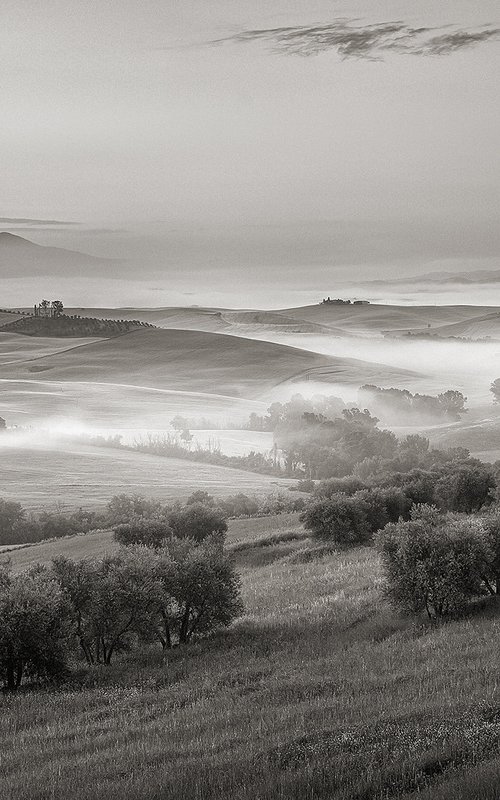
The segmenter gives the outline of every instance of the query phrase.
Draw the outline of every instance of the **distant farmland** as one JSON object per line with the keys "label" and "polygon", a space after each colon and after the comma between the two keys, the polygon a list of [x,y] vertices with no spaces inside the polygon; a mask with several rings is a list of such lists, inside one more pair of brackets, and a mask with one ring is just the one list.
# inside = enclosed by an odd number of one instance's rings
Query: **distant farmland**
{"label": "distant farmland", "polygon": [[69,444],[62,452],[55,443],[46,447],[2,447],[2,498],[17,501],[31,509],[44,509],[60,504],[66,508],[97,508],[103,506],[113,495],[121,493],[137,493],[167,501],[186,498],[196,489],[205,490],[218,497],[240,492],[251,494],[267,494],[278,488],[286,489],[290,481],[229,468],[127,451]]}

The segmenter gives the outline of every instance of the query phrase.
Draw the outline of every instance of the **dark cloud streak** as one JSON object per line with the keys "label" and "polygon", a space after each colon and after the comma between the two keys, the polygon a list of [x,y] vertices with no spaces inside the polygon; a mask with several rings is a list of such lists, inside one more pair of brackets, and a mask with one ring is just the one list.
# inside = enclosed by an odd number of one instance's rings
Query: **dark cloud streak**
{"label": "dark cloud streak", "polygon": [[15,225],[20,224],[33,226],[46,225],[72,226],[81,224],[80,223],[67,221],[55,220],[20,218],[0,217],[0,225]]}
{"label": "dark cloud streak", "polygon": [[401,21],[386,22],[368,25],[359,24],[359,20],[336,19],[330,23],[307,26],[286,27],[242,31],[229,37],[212,41],[211,44],[240,43],[263,41],[270,44],[274,52],[287,55],[312,56],[330,50],[336,50],[342,58],[382,59],[384,52],[425,56],[442,56],[489,41],[499,38],[500,29],[486,26],[477,31],[453,30],[441,33],[445,28],[411,27]]}

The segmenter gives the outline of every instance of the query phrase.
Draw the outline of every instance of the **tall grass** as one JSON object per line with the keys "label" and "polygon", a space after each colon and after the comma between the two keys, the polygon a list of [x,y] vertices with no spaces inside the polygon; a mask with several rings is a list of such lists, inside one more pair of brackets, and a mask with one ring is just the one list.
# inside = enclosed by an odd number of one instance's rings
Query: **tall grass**
{"label": "tall grass", "polygon": [[494,602],[487,612],[439,626],[399,616],[389,609],[382,596],[380,567],[375,552],[368,548],[301,558],[309,542],[285,537],[273,544],[265,539],[261,548],[276,555],[264,564],[241,564],[246,616],[229,630],[192,647],[173,651],[164,659],[155,649],[78,676],[73,685],[58,691],[31,692],[3,697],[0,721],[0,794],[18,800],[120,798],[166,800],[255,800],[333,798],[344,800],[422,796],[444,798],[461,796],[458,789],[468,769],[484,782],[485,794],[473,794],[472,782],[464,798],[497,796],[492,793],[500,768],[496,755],[500,742],[500,702],[498,698],[497,645],[500,627]]}

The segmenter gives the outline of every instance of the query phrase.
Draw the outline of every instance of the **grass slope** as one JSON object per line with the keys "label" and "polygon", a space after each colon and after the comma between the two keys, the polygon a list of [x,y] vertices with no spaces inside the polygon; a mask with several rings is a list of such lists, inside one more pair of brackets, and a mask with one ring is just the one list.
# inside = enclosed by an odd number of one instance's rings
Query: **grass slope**
{"label": "grass slope", "polygon": [[[475,339],[480,339],[488,337],[495,339],[500,339],[500,313],[496,312],[483,315],[478,315],[470,319],[446,325],[442,325],[432,329],[432,332],[440,336],[454,336]],[[428,332],[426,331],[412,331],[413,333],[418,332]]]}
{"label": "grass slope", "polygon": [[[330,357],[288,346],[237,337],[197,331],[146,329],[126,334],[116,338],[75,348],[56,355],[44,357],[6,377],[26,378],[38,373],[46,380],[117,383],[179,390],[198,391],[234,396],[253,396],[261,394],[281,382],[300,377],[319,374],[323,380],[341,379],[344,366],[355,366],[357,361]],[[359,361],[361,383],[369,366]]]}
{"label": "grass slope", "polygon": [[0,700],[1,789],[4,796],[24,800],[103,800],[112,796],[128,800],[354,800],[413,798],[493,800],[498,797],[500,724],[497,670],[497,642],[500,624],[494,604],[489,613],[437,626],[397,617],[382,600],[379,561],[371,548],[333,554],[310,553],[306,540],[281,541],[261,547],[261,559],[241,561],[241,548],[233,554],[241,571],[246,615],[228,631],[188,649],[175,649],[163,659],[158,650],[149,650],[82,677],[83,683],[57,692],[23,693]]}
{"label": "grass slope", "polygon": [[[29,546],[12,549],[5,548],[0,554],[0,558],[8,552],[8,556],[13,572],[21,572],[36,563],[49,564],[54,557],[61,555],[74,559],[87,558],[98,558],[114,552],[118,549],[113,539],[113,531],[100,531],[92,534],[71,536],[38,543]],[[237,519],[228,521],[227,543],[229,547],[237,547],[258,542],[270,536],[279,536],[298,526],[298,514],[291,513],[281,515],[248,519]]]}
{"label": "grass slope", "polygon": [[[71,347],[89,343],[89,338],[73,339],[69,343],[67,337],[27,337],[14,332],[0,331],[0,364],[20,363],[25,362],[62,351]],[[99,339],[96,337],[95,342]]]}
{"label": "grass slope", "polygon": [[412,328],[426,328],[429,323],[432,327],[466,321],[476,316],[499,311],[495,307],[463,306],[403,306],[374,304],[357,306],[353,305],[319,305],[282,310],[288,316],[330,326],[335,326],[349,332],[362,334]]}
{"label": "grass slope", "polygon": [[121,493],[135,493],[158,498],[166,501],[187,498],[195,488],[205,490],[219,497],[238,492],[250,494],[267,494],[279,487],[286,489],[292,482],[273,477],[225,467],[173,459],[130,451],[79,445],[64,445],[58,442],[37,447],[2,447],[2,498],[20,502],[29,509],[52,508],[58,503],[67,508],[89,507],[93,508],[104,505],[113,495]]}

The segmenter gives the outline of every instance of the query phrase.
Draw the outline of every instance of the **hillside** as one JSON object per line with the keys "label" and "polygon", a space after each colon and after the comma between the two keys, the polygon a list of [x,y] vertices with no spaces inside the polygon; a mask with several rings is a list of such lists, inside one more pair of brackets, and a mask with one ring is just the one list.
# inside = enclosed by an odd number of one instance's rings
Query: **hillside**
{"label": "hillside", "polygon": [[[496,340],[500,340],[500,312],[496,311],[485,315],[479,315],[467,320],[446,325],[437,326],[432,329],[432,333],[444,337],[461,337],[473,339],[479,339],[490,338]],[[414,333],[424,333],[428,331],[415,329],[410,332]]]}
{"label": "hillside", "polygon": [[[118,308],[70,308],[67,313],[96,317],[104,317],[112,319],[135,319],[151,323],[158,327],[218,332],[244,336],[267,331],[282,333],[314,333],[332,336],[336,333],[332,327],[297,319],[280,312],[260,310],[240,310],[188,307],[173,307],[156,309]],[[339,330],[337,335],[346,335]]]}
{"label": "hillside", "polygon": [[463,322],[483,314],[498,312],[497,307],[459,306],[404,306],[372,304],[368,305],[336,305],[319,304],[315,305],[283,310],[281,313],[294,318],[329,326],[335,326],[345,331],[360,334],[370,334],[399,329],[424,328]]}
{"label": "hillside", "polygon": [[[383,800],[495,800],[500,779],[497,673],[498,608],[492,603],[491,611],[441,625],[426,623],[423,618],[400,617],[389,608],[382,595],[380,564],[373,548],[359,548],[341,553],[313,551],[309,540],[286,541],[286,531],[301,533],[290,520],[284,527],[277,517],[274,543],[258,542],[247,522],[247,549],[233,549],[233,560],[241,574],[245,616],[228,630],[188,648],[176,648],[164,654],[155,646],[122,658],[55,692],[18,692],[6,698],[0,719],[0,743],[4,768],[2,780],[3,796],[20,800],[75,800],[160,798],[164,800],[276,800]],[[27,566],[40,558],[40,546],[12,553]],[[83,546],[95,537],[80,537]]]}
{"label": "hillside", "polygon": [[149,325],[149,323],[136,320],[118,319],[87,318],[62,314],[56,317],[46,317],[22,316],[12,321],[1,321],[0,332],[12,333],[35,337],[106,338],[120,335]]}
{"label": "hillside", "polygon": [[258,396],[275,386],[286,381],[311,379],[328,382],[354,383],[359,385],[376,376],[381,384],[402,379],[413,374],[408,371],[350,359],[335,358],[288,346],[238,337],[197,331],[179,330],[143,329],[115,338],[77,347],[27,363],[6,374],[7,378],[20,380],[38,375],[45,381],[70,381],[121,384],[245,397]]}
{"label": "hillside", "polygon": [[65,276],[73,270],[81,270],[83,274],[92,273],[100,273],[103,269],[121,263],[115,260],[100,258],[83,253],[62,248],[42,246],[17,235],[7,232],[0,232],[0,269],[3,277],[16,277],[42,275],[58,275]]}
{"label": "hillside", "polygon": [[262,495],[270,493],[278,487],[286,489],[290,481],[231,468],[168,458],[124,450],[56,442],[47,437],[47,443],[30,446],[26,441],[22,447],[2,445],[2,499],[20,501],[27,509],[52,509],[58,504],[73,511],[80,507],[97,508],[106,504],[113,495],[122,493],[152,496],[167,502],[187,498],[194,488],[204,490],[217,497],[239,492]]}

